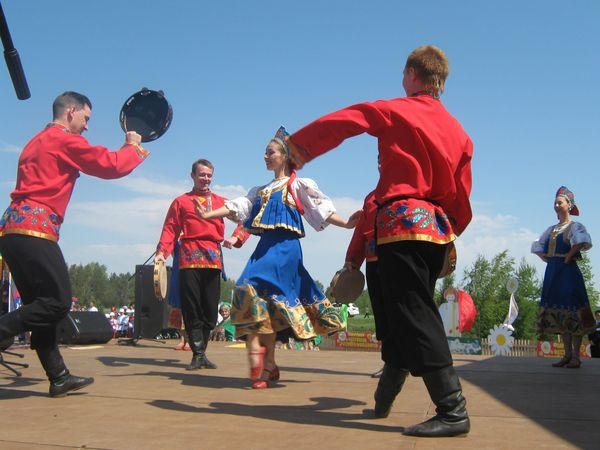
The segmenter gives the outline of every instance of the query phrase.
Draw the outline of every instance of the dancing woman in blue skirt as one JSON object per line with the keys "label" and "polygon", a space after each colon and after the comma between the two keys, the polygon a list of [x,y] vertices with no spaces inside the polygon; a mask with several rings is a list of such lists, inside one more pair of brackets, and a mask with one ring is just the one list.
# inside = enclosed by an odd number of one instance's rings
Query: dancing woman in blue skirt
{"label": "dancing woman in blue skirt", "polygon": [[345,323],[341,320],[338,312],[305,269],[299,239],[305,235],[302,217],[317,231],[321,231],[329,224],[353,229],[362,211],[357,211],[347,221],[338,215],[331,200],[321,192],[313,180],[306,178],[297,178],[289,159],[289,152],[285,141],[286,131],[282,126],[266,148],[264,158],[267,169],[273,171],[274,177],[268,184],[252,188],[246,196],[227,201],[224,207],[207,212],[198,204],[197,212],[204,219],[227,217],[243,225],[245,230],[260,237],[260,241],[237,282],[231,312],[231,322],[236,325],[236,337],[246,336],[250,367],[250,377],[256,390],[268,387],[268,382],[279,380],[279,370],[275,362],[275,342],[277,332],[292,332],[297,339],[310,339],[322,334],[328,334],[345,328]]}

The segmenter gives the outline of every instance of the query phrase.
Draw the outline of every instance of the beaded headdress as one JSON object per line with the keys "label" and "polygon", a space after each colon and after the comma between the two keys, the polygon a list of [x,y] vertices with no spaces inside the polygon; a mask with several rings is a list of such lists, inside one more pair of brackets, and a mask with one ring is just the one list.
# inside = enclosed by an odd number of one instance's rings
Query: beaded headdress
{"label": "beaded headdress", "polygon": [[574,193],[564,186],[561,186],[556,193],[556,197],[562,196],[567,200],[570,206],[569,214],[577,216],[579,214],[579,210],[575,203]]}
{"label": "beaded headdress", "polygon": [[[304,208],[295,194],[294,190],[292,189],[292,185],[297,176],[295,168],[292,164],[291,166],[291,173],[287,183],[288,187],[288,191],[292,197],[300,214],[304,214]],[[280,126],[275,135],[272,139],[280,144],[284,150],[287,156],[289,157],[290,152],[285,140],[289,135],[283,126]]]}
{"label": "beaded headdress", "polygon": [[289,155],[289,149],[287,145],[285,140],[289,135],[289,134],[285,129],[283,126],[280,126],[275,135],[273,139],[274,140],[280,144],[283,148],[285,152],[285,153]]}

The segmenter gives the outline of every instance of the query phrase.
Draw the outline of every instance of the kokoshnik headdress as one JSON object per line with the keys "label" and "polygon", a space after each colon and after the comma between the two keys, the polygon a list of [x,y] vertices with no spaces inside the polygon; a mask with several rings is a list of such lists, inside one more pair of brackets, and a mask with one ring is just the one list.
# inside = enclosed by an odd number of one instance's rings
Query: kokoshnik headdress
{"label": "kokoshnik headdress", "polygon": [[564,186],[561,186],[557,191],[555,197],[561,196],[566,199],[570,206],[569,213],[572,215],[578,216],[579,212],[578,208],[575,203],[574,193]]}
{"label": "kokoshnik headdress", "polygon": [[[300,214],[304,215],[304,210],[302,205],[296,196],[292,188],[292,184],[297,176],[295,167],[290,163],[291,173],[287,185],[288,191],[292,197]],[[280,126],[273,138],[273,140],[280,144],[284,150],[289,160],[290,154],[289,148],[286,142],[286,138],[289,137],[289,134],[283,126]]]}

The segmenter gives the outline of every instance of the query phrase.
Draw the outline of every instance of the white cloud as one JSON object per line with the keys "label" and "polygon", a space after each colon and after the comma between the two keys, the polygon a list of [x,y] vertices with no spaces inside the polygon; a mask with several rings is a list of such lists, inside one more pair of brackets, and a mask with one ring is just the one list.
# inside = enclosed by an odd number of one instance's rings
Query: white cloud
{"label": "white cloud", "polygon": [[114,180],[114,183],[134,192],[142,194],[155,195],[163,197],[171,197],[173,198],[185,191],[190,186],[190,182],[186,183],[161,182],[156,180],[152,180],[141,176],[130,175],[126,177]]}
{"label": "white cloud", "polygon": [[234,198],[246,195],[250,188],[246,188],[240,185],[220,185],[216,184],[212,186],[212,190],[216,193],[227,198]]}
{"label": "white cloud", "polygon": [[147,234],[148,230],[156,226],[161,227],[165,214],[172,199],[162,198],[150,198],[138,197],[120,201],[75,202],[70,205],[68,213],[68,226],[85,227],[98,230],[108,234],[112,233],[130,236],[143,236]]}
{"label": "white cloud", "polygon": [[22,148],[23,147],[17,146],[12,144],[0,143],[0,153],[15,153],[17,154],[21,152]]}
{"label": "white cloud", "polygon": [[468,268],[474,263],[479,255],[489,259],[506,250],[509,256],[515,259],[517,266],[523,257],[527,263],[535,266],[540,279],[545,268],[545,264],[535,255],[531,254],[530,250],[532,242],[539,237],[539,233],[519,226],[518,218],[508,215],[497,215],[493,216],[475,215],[467,230],[459,237],[456,243],[458,258],[456,275],[459,282],[463,275],[464,270]]}

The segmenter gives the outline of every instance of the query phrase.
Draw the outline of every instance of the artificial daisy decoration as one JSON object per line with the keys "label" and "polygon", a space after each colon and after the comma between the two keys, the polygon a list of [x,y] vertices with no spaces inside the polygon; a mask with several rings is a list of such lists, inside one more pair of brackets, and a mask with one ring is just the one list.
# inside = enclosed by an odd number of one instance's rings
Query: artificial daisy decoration
{"label": "artificial daisy decoration", "polygon": [[552,350],[552,346],[551,345],[548,341],[545,341],[541,343],[541,350],[544,355],[546,355],[550,354]]}
{"label": "artificial daisy decoration", "polygon": [[490,334],[488,337],[488,341],[492,351],[496,356],[501,355],[506,355],[510,352],[514,342],[514,338],[512,336],[512,331],[505,325],[497,325],[492,329],[490,330]]}

